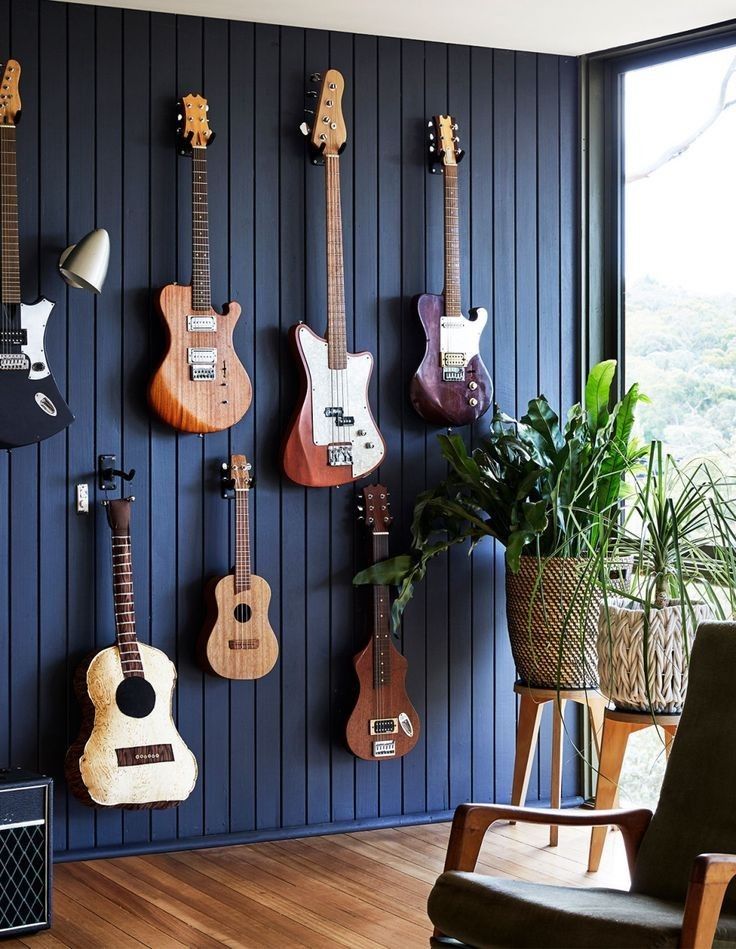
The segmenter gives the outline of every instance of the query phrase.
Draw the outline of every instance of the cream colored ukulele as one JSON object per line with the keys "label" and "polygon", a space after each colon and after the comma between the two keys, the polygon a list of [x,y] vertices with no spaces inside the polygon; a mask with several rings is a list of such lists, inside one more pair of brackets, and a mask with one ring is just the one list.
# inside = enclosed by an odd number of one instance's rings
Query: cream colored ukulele
{"label": "cream colored ukulele", "polygon": [[265,580],[251,572],[248,499],[251,483],[249,466],[244,455],[232,455],[231,460],[231,477],[235,494],[236,522],[236,555],[234,572],[210,582],[207,587],[208,615],[197,645],[200,663],[206,671],[231,679],[254,679],[266,675],[273,667],[278,657],[278,642],[269,621],[268,612],[271,596],[270,587]]}
{"label": "cream colored ukulele", "polygon": [[130,528],[130,506],[133,498],[108,502],[107,514],[112,533],[113,590],[117,644],[98,651],[79,666],[73,684],[82,708],[82,722],[79,736],[67,753],[65,771],[70,790],[87,805],[138,809],[176,806],[188,797],[197,782],[197,761],[180,736],[172,718],[171,706],[176,674],[175,666],[162,651],[138,641],[136,635]]}

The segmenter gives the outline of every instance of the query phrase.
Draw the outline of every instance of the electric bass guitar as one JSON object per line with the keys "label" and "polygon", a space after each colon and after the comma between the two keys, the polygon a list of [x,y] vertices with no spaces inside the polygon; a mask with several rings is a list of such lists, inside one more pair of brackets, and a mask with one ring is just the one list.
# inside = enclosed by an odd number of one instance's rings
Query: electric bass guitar
{"label": "electric bass guitar", "polygon": [[232,455],[230,473],[235,496],[236,540],[235,567],[233,573],[210,582],[207,588],[208,614],[198,642],[198,655],[200,663],[206,671],[231,679],[254,679],[264,676],[272,669],[278,657],[278,642],[269,621],[268,612],[271,596],[270,587],[264,579],[252,573],[249,528],[249,494],[251,486],[250,467],[244,455]]}
{"label": "electric bass guitar", "polygon": [[323,339],[302,322],[291,328],[290,337],[299,369],[301,390],[298,405],[287,432],[282,453],[282,464],[287,477],[300,484],[313,487],[341,485],[365,476],[379,465],[385,455],[385,445],[372,414],[368,398],[368,386],[373,367],[373,357],[369,352],[348,353],[347,346],[340,185],[340,155],[346,143],[347,134],[341,106],[345,80],[337,70],[329,69],[323,77],[315,76],[321,83],[312,130],[303,125],[318,161],[324,160],[326,192],[327,264],[327,332]]}
{"label": "electric bass guitar", "polygon": [[[419,718],[406,693],[405,682],[407,662],[394,646],[390,624],[390,598],[388,586],[376,585],[372,587],[372,608],[370,613],[371,637],[365,648],[354,657],[354,666],[359,682],[359,697],[346,726],[346,741],[353,754],[368,761],[403,756],[416,745],[420,732]],[[388,492],[383,485],[368,485],[362,492],[363,501],[359,506],[360,517],[365,523],[371,543],[370,564],[387,559],[389,551],[389,527],[392,520]]]}
{"label": "electric bass guitar", "polygon": [[50,369],[45,350],[45,331],[54,304],[44,297],[31,306],[21,303],[16,145],[16,127],[20,119],[21,103],[19,92],[20,66],[16,60],[7,60],[0,86],[0,236],[2,241],[0,276],[0,448],[10,449],[46,439],[65,429],[74,418],[58,389]]}
{"label": "electric bass guitar", "polygon": [[493,390],[491,379],[479,353],[481,336],[489,317],[484,308],[470,308],[468,319],[463,316],[461,308],[458,200],[458,164],[465,152],[459,148],[457,125],[452,117],[439,115],[429,122],[429,155],[431,172],[441,171],[444,175],[445,288],[442,295],[424,294],[415,298],[414,303],[425,334],[425,355],[411,382],[410,397],[414,408],[426,421],[440,425],[456,426],[469,424],[481,417],[491,405]]}
{"label": "electric bass guitar", "polygon": [[167,333],[167,348],[162,361],[149,386],[149,404],[162,420],[180,431],[202,433],[224,430],[232,426],[243,417],[252,400],[251,382],[234,349],[232,335],[241,310],[236,302],[227,303],[220,315],[211,306],[207,165],[207,147],[215,139],[207,117],[208,105],[203,97],[189,94],[179,102],[178,131],[181,153],[192,156],[192,286],[168,285],[159,292],[158,305]]}
{"label": "electric bass guitar", "polygon": [[197,780],[197,762],[176,730],[171,710],[176,671],[173,664],[162,651],[137,641],[136,634],[130,527],[130,509],[133,498],[107,502],[107,515],[112,534],[112,562],[116,644],[95,653],[80,665],[74,678],[74,687],[82,709],[82,722],[79,736],[67,753],[65,770],[68,783],[75,796],[86,805],[135,809],[175,807],[189,796]]}

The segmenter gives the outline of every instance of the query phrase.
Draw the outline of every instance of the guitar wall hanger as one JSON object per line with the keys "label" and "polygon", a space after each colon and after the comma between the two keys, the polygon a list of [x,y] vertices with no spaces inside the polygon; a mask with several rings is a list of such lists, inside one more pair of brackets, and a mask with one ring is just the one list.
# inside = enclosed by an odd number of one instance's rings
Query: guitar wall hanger
{"label": "guitar wall hanger", "polygon": [[132,481],[135,476],[135,469],[131,469],[127,472],[116,467],[117,463],[117,456],[113,454],[103,454],[98,456],[98,464],[97,468],[98,480],[98,489],[104,491],[110,491],[115,490],[117,485],[116,479],[120,478],[127,482]]}

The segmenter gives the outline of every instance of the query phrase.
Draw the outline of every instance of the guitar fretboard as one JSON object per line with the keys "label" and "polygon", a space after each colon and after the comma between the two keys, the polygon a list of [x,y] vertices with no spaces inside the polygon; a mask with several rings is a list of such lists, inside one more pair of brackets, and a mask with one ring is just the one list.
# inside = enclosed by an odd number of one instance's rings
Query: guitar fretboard
{"label": "guitar fretboard", "polygon": [[235,492],[236,502],[236,540],[235,563],[235,592],[239,593],[245,590],[249,590],[251,585],[251,559],[248,498],[249,488],[236,488]]}
{"label": "guitar fretboard", "polygon": [[347,365],[347,349],[342,228],[339,159],[338,155],[326,155],[325,160],[326,188],[326,199],[328,318],[327,336],[328,346],[328,364],[330,369],[345,369]]}
{"label": "guitar fretboard", "polygon": [[[378,688],[389,684],[391,680],[390,615],[390,595],[388,586],[374,585],[373,590],[373,624],[374,668],[374,688]],[[388,533],[373,533],[373,563],[385,560],[388,556]]]}
{"label": "guitar fretboard", "polygon": [[192,310],[210,310],[211,304],[209,234],[206,147],[193,147],[192,153]]}
{"label": "guitar fretboard", "polygon": [[3,303],[19,303],[21,300],[20,287],[17,185],[16,152],[16,127],[11,125],[1,125],[0,130],[0,234],[2,241],[1,294]]}
{"label": "guitar fretboard", "polygon": [[459,230],[457,176],[457,164],[446,164],[444,168],[444,217],[445,239],[445,284],[444,288],[445,312],[449,316],[461,316]]}
{"label": "guitar fretboard", "polygon": [[113,595],[115,614],[116,638],[123,674],[127,676],[144,676],[136,632],[134,596],[133,591],[132,560],[131,538],[129,532],[124,533],[113,531],[112,538]]}

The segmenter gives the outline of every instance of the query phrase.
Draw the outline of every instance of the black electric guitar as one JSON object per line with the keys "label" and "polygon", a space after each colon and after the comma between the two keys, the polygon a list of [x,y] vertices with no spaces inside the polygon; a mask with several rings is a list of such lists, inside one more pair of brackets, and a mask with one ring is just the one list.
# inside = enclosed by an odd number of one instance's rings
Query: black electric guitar
{"label": "black electric guitar", "polygon": [[68,426],[73,420],[73,416],[61,395],[52,376],[45,350],[45,329],[54,304],[44,298],[32,305],[22,304],[20,284],[16,151],[16,126],[20,117],[21,105],[19,93],[20,64],[14,60],[7,60],[0,86],[0,237],[2,241],[0,271],[0,447],[10,449],[40,441],[54,435]]}

